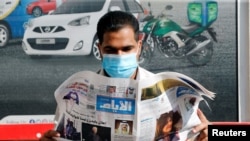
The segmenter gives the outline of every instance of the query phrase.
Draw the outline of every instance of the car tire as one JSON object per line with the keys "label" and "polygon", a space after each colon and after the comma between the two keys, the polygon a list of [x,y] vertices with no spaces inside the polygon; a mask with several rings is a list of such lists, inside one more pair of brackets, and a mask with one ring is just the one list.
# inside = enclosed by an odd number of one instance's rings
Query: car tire
{"label": "car tire", "polygon": [[10,32],[8,28],[5,24],[1,24],[0,22],[0,48],[6,47],[7,43],[8,44],[10,36]]}
{"label": "car tire", "polygon": [[32,15],[35,17],[38,17],[42,15],[42,9],[39,7],[34,7],[32,11]]}
{"label": "car tire", "polygon": [[98,43],[99,41],[97,36],[95,36],[93,40],[92,47],[91,55],[93,55],[97,60],[101,60],[100,52],[98,48]]}

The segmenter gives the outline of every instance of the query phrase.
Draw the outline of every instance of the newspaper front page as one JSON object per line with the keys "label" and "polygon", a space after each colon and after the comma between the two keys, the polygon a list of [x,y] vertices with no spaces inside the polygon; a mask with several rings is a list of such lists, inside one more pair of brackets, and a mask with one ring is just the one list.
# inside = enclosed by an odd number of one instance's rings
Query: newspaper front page
{"label": "newspaper front page", "polygon": [[73,75],[61,84],[55,92],[56,101],[59,106],[60,119],[55,128],[62,136],[56,140],[92,141],[162,141],[169,140],[174,141],[178,140],[182,141],[194,136],[191,131],[192,127],[200,123],[200,121],[196,113],[199,103],[205,96],[213,100],[215,93],[211,92],[191,78],[182,74],[174,72],[166,72],[155,74],[153,77],[141,80],[135,80],[123,78],[113,78],[102,76],[90,71],[82,71]]}

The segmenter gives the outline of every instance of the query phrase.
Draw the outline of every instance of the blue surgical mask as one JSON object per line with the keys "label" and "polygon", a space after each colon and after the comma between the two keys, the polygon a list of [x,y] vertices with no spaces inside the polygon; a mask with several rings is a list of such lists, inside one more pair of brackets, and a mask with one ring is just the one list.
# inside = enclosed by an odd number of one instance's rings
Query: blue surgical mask
{"label": "blue surgical mask", "polygon": [[137,66],[138,68],[137,56],[136,58],[136,53],[132,53],[123,55],[109,54],[103,54],[102,65],[103,69],[106,71],[109,76],[117,78],[130,78],[136,70]]}

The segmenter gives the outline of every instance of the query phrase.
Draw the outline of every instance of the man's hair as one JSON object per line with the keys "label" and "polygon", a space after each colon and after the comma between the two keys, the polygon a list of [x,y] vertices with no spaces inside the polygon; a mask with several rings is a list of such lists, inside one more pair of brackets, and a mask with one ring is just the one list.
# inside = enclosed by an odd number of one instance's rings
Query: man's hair
{"label": "man's hair", "polygon": [[139,37],[139,25],[138,21],[135,17],[135,16],[129,13],[121,11],[112,11],[107,13],[101,17],[97,24],[97,35],[100,43],[104,42],[103,41],[103,35],[107,32],[114,32],[118,31],[123,28],[128,26],[132,28],[135,34],[135,40],[138,41]]}

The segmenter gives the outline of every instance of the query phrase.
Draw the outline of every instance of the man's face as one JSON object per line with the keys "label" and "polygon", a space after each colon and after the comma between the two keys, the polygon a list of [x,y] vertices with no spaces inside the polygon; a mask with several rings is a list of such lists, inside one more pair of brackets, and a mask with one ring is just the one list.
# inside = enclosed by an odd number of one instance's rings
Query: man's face
{"label": "man's face", "polygon": [[135,35],[132,28],[130,27],[125,27],[116,32],[106,32],[103,37],[103,42],[98,46],[102,57],[103,54],[116,54],[120,55],[132,53],[137,53],[137,58],[139,58],[139,55],[141,50],[141,46],[142,42],[140,41],[137,42],[135,39]]}
{"label": "man's face", "polygon": [[164,134],[168,134],[171,130],[172,129],[172,125],[173,121],[172,121],[171,117],[169,117],[165,120],[167,120],[166,123],[166,125],[162,128],[164,129],[162,129]]}
{"label": "man's face", "polygon": [[92,130],[95,135],[97,132],[97,127],[93,127]]}
{"label": "man's face", "polygon": [[109,89],[109,93],[114,93],[115,92],[115,88],[113,87],[109,87],[108,91]]}

